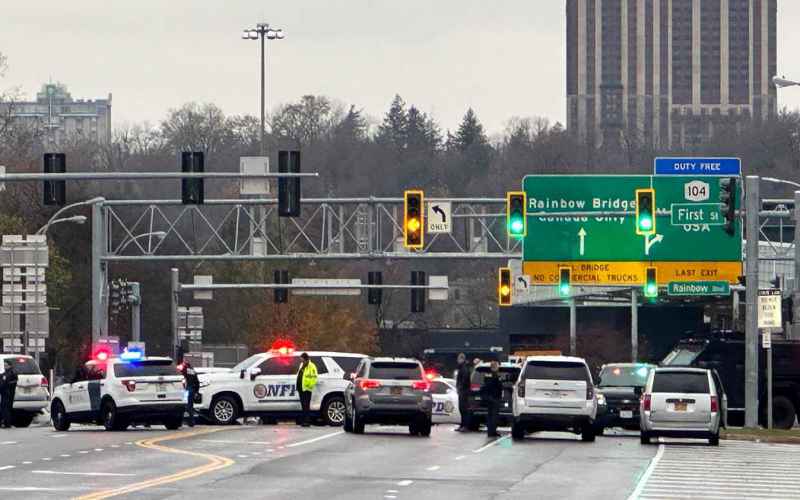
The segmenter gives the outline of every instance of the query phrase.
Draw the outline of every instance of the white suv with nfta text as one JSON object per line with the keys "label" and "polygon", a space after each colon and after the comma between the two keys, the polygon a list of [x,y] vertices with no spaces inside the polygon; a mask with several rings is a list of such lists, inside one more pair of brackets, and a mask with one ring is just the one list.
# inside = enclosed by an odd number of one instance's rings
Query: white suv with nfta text
{"label": "white suv with nfta text", "polygon": [[[261,417],[263,422],[272,423],[282,418],[295,418],[302,414],[296,380],[301,361],[300,352],[290,348],[282,348],[251,356],[227,372],[199,373],[201,402],[194,407],[214,424],[229,425],[241,417]],[[308,356],[318,369],[318,382],[313,390],[310,406],[311,415],[320,417],[326,424],[336,426],[343,425],[345,412],[344,391],[358,365],[365,355],[350,353],[307,351]]]}
{"label": "white suv with nfta text", "polygon": [[143,357],[132,359],[111,358],[86,362],[76,373],[71,383],[63,384],[55,388],[51,405],[51,417],[56,431],[67,431],[72,423],[96,423],[104,426],[106,430],[123,430],[132,424],[163,424],[169,429],[181,428],[185,408],[183,379],[171,359],[163,357]]}

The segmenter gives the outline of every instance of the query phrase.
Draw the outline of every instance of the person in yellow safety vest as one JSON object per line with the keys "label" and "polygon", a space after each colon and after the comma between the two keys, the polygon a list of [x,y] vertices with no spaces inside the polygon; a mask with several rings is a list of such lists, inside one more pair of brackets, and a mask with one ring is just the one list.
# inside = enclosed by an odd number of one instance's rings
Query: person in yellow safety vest
{"label": "person in yellow safety vest", "polygon": [[302,413],[300,421],[300,425],[304,427],[309,427],[309,415],[312,392],[317,383],[318,373],[316,365],[311,362],[307,353],[302,353],[301,358],[302,362],[297,375],[296,387],[298,391],[301,403]]}

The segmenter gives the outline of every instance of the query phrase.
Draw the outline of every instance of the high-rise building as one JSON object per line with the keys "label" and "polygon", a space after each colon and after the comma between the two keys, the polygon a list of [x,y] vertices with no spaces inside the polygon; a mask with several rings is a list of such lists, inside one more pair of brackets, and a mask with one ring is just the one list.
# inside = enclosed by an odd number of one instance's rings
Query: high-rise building
{"label": "high-rise building", "polygon": [[566,0],[567,34],[567,125],[576,136],[598,145],[624,139],[626,134],[659,148],[690,146],[711,137],[727,127],[740,127],[749,120],[762,121],[777,111],[776,90],[771,78],[776,74],[776,32],[777,0]]}
{"label": "high-rise building", "polygon": [[0,112],[9,113],[14,120],[43,128],[43,140],[54,146],[60,145],[69,136],[78,134],[102,144],[111,141],[111,105],[112,97],[110,93],[107,99],[85,100],[72,98],[65,85],[49,83],[43,85],[41,91],[36,94],[36,101],[1,103]]}

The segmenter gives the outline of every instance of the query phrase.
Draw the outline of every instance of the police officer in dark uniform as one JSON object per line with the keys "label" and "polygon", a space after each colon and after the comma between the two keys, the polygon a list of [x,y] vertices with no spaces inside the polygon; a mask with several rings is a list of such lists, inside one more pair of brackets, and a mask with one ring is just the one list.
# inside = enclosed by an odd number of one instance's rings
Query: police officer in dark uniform
{"label": "police officer in dark uniform", "polygon": [[188,423],[189,427],[194,427],[195,423],[194,406],[196,396],[199,392],[200,384],[196,371],[188,360],[184,360],[181,367],[181,372],[184,378],[184,381],[187,392],[187,399],[186,410],[188,414]]}
{"label": "police officer in dark uniform", "polygon": [[490,372],[486,374],[480,391],[482,400],[486,402],[487,406],[487,437],[494,438],[501,436],[497,433],[497,422],[500,403],[501,405],[503,387],[499,371],[499,363],[495,360],[491,361]]}
{"label": "police officer in dark uniform", "polygon": [[456,374],[456,386],[458,394],[459,410],[461,419],[460,426],[455,430],[459,432],[466,432],[469,430],[470,418],[468,404],[468,399],[471,385],[469,364],[466,361],[466,357],[464,353],[460,353],[457,358],[458,362],[458,366]]}
{"label": "police officer in dark uniform", "polygon": [[12,415],[13,405],[18,378],[17,374],[10,360],[6,359],[4,362],[4,371],[0,377],[0,422],[4,428],[12,428]]}

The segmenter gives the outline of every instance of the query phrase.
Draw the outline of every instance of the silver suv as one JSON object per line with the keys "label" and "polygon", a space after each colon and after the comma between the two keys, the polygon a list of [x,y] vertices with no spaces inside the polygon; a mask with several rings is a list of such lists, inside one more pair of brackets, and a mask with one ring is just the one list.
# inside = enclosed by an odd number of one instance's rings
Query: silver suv
{"label": "silver suv", "polygon": [[12,422],[15,427],[28,427],[36,416],[42,413],[49,403],[50,397],[48,380],[42,374],[38,365],[31,356],[15,354],[0,354],[0,369],[2,371],[4,360],[10,361],[18,376],[18,380],[12,410]]}
{"label": "silver suv", "polygon": [[694,368],[657,368],[650,373],[640,404],[641,444],[649,444],[651,438],[660,436],[671,437],[707,438],[712,446],[719,445],[719,432],[726,403],[726,399],[720,382],[710,370]]}
{"label": "silver suv", "polygon": [[421,363],[415,359],[405,358],[367,358],[362,360],[345,391],[345,399],[346,409],[344,425],[345,432],[363,433],[366,424],[408,425],[410,435],[430,436],[432,421],[432,397],[430,391],[431,383],[426,379]]}

